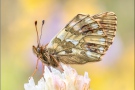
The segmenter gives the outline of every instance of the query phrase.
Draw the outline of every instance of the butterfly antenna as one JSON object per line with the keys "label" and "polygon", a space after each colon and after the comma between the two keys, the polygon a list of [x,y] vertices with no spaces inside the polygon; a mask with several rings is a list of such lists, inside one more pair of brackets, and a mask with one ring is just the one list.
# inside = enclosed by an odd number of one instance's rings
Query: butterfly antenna
{"label": "butterfly antenna", "polygon": [[41,32],[40,39],[38,40],[41,40],[42,33],[43,27],[45,21],[44,20],[42,21]]}
{"label": "butterfly antenna", "polygon": [[39,43],[39,37],[37,29],[37,21],[35,21],[35,25],[37,36],[37,43],[39,46],[40,41]]}

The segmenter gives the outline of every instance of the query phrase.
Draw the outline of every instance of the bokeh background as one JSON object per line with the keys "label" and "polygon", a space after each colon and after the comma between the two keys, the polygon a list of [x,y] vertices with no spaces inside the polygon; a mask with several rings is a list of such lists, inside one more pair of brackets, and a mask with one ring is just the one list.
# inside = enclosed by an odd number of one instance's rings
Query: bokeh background
{"label": "bokeh background", "polygon": [[[104,57],[102,61],[93,63],[89,63],[84,65],[72,65],[72,67],[76,69],[79,74],[83,75],[86,70],[89,74],[90,79],[91,78],[90,88],[93,90],[134,90],[134,0],[1,0],[1,90],[24,90],[24,83],[27,83],[29,77],[33,72],[35,68],[36,62],[36,57],[33,53],[32,49],[32,45],[37,45],[36,40],[37,40],[36,36],[36,32],[34,22],[36,19],[38,22],[38,30],[40,31],[42,19],[47,20],[43,29],[43,34],[41,42],[43,45],[50,41],[52,37],[68,23],[76,14],[80,13],[89,14],[91,15],[107,11],[112,11],[116,13],[118,20],[118,24],[117,33],[112,46]],[[42,73],[42,67],[40,62],[39,64],[39,69],[34,78],[36,82],[39,80]]]}

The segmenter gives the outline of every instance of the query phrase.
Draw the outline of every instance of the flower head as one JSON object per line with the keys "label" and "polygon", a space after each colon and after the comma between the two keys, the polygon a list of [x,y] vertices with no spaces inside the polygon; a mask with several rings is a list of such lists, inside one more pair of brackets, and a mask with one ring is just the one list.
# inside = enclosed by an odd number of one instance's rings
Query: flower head
{"label": "flower head", "polygon": [[62,72],[61,72],[58,70],[52,67],[48,68],[49,67],[45,66],[45,72],[43,77],[39,80],[37,85],[36,86],[33,78],[30,78],[29,83],[24,84],[24,86],[25,90],[89,90],[90,78],[89,80],[88,74],[89,73],[85,72],[84,76],[78,75],[75,69],[74,69],[69,66],[67,66],[61,63],[61,65],[64,71]]}

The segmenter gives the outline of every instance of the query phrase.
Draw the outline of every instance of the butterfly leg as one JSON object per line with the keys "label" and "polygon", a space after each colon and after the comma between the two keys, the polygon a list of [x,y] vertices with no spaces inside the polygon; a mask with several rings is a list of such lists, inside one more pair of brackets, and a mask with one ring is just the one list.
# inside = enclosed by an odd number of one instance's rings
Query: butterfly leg
{"label": "butterfly leg", "polygon": [[43,62],[42,65],[42,72],[41,79],[44,75],[44,73],[45,67],[44,69],[45,64]]}
{"label": "butterfly leg", "polygon": [[53,61],[57,62],[58,67],[57,67],[62,73],[64,70],[61,65],[58,61],[58,60],[55,59],[53,55],[50,56],[55,60]]}
{"label": "butterfly leg", "polygon": [[62,73],[64,70],[61,65],[61,63],[58,67],[58,68]]}
{"label": "butterfly leg", "polygon": [[59,63],[58,60],[55,59],[53,55],[50,55],[54,61],[55,63],[56,68],[58,65],[59,67]]}
{"label": "butterfly leg", "polygon": [[30,76],[33,77],[34,76],[38,69],[39,58],[38,58],[36,63],[36,67],[32,75]]}

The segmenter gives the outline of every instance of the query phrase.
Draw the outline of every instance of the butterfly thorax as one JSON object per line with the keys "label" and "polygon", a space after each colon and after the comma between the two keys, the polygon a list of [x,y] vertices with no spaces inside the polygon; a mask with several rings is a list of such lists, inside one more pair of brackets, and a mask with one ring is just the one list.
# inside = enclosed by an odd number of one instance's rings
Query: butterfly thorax
{"label": "butterfly thorax", "polygon": [[33,51],[42,62],[43,63],[49,66],[51,66],[55,67],[59,66],[58,62],[59,64],[58,60],[56,60],[55,56],[49,53],[47,49],[45,48],[47,47],[41,46],[38,45],[37,47],[33,46]]}

